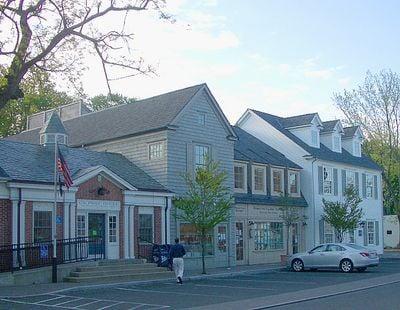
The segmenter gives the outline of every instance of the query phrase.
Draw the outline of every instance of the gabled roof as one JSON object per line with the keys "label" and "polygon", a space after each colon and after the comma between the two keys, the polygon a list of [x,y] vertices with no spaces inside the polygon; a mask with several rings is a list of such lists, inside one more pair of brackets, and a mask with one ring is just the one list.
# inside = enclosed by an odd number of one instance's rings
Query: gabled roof
{"label": "gabled roof", "polygon": [[344,139],[349,138],[350,138],[354,137],[359,129],[359,126],[350,126],[352,127],[347,127],[343,128],[344,132],[344,136],[343,137]]}
{"label": "gabled roof", "polygon": [[46,133],[46,134],[50,133],[55,134],[55,133],[66,134],[66,131],[62,122],[60,118],[56,112],[53,112],[50,117],[45,124],[39,133],[42,134]]}
{"label": "gabled roof", "polygon": [[[40,183],[52,183],[54,174],[54,150],[53,146],[45,146],[34,144],[17,142],[4,140],[0,140],[0,166],[12,181]],[[168,192],[162,185],[152,178],[122,155],[113,153],[89,151],[83,148],[72,148],[65,146],[60,146],[60,149],[69,167],[71,174],[74,180],[78,176],[82,175],[82,171],[89,171],[93,168],[103,166],[114,173],[137,189],[145,191],[155,191]]]}
{"label": "gabled roof", "polygon": [[286,128],[296,127],[310,125],[315,117],[319,115],[316,113],[310,113],[308,114],[300,115],[283,118],[280,118],[283,127]]}
{"label": "gabled roof", "polygon": [[322,123],[323,125],[323,130],[322,128],[321,133],[333,132],[334,131],[336,126],[338,122],[341,122],[338,120],[332,120],[330,121],[326,121]]}
{"label": "gabled roof", "polygon": [[302,148],[311,155],[319,159],[324,160],[335,162],[340,162],[346,164],[367,168],[378,170],[382,170],[382,168],[369,157],[363,153],[361,157],[356,157],[350,154],[349,152],[342,148],[342,153],[335,152],[331,150],[323,144],[320,144],[320,148],[315,148],[310,146],[288,130],[282,126],[280,117],[259,111],[255,110],[249,110],[254,113],[261,118],[294,142]]}
{"label": "gabled roof", "polygon": [[[134,102],[135,103],[121,105],[110,108],[104,110],[83,115],[79,117],[65,121],[64,124],[69,136],[69,146],[77,146],[88,145],[119,138],[155,131],[166,129],[171,125],[185,107],[198,92],[205,90],[210,93],[206,84],[200,84]],[[35,129],[5,138],[9,140],[33,143],[39,144],[39,129]],[[233,134],[232,130],[224,115],[220,116],[230,134]],[[222,112],[217,106],[217,110],[222,114]],[[216,103],[212,97],[213,103]]]}
{"label": "gabled roof", "polygon": [[242,161],[252,161],[256,163],[259,163],[292,168],[301,169],[301,167],[288,159],[284,155],[255,137],[245,131],[237,126],[233,126],[234,130],[239,139],[234,143],[234,159]]}

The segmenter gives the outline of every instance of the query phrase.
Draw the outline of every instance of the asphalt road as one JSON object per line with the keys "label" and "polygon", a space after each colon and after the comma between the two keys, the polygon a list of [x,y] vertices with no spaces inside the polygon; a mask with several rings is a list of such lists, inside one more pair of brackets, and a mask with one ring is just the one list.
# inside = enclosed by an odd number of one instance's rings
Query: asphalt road
{"label": "asphalt road", "polygon": [[[379,267],[369,269],[363,273],[344,274],[337,271],[324,271],[296,273],[284,270],[278,270],[265,273],[242,275],[226,278],[213,278],[186,282],[182,285],[170,282],[136,285],[117,285],[112,287],[80,290],[25,297],[18,297],[0,300],[0,309],[86,309],[90,310],[111,309],[179,309],[204,306],[217,306],[222,303],[245,300],[255,298],[273,296],[285,293],[306,291],[310,289],[339,284],[371,279],[400,272],[400,260],[388,260],[382,262]],[[339,295],[331,297],[321,298],[273,308],[275,309],[400,309],[400,283],[392,284]]]}

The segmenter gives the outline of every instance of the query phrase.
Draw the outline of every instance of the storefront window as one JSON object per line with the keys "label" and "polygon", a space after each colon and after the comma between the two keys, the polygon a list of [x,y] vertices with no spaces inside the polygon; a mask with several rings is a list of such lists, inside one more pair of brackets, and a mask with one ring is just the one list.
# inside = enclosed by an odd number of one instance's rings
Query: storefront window
{"label": "storefront window", "polygon": [[226,253],[227,251],[227,228],[224,224],[224,226],[218,226],[218,249],[220,253]]}
{"label": "storefront window", "polygon": [[255,250],[272,250],[283,249],[283,223],[277,222],[267,222],[263,223],[257,222],[259,223],[254,223]]}
{"label": "storefront window", "polygon": [[332,226],[329,223],[325,222],[324,225],[324,237],[325,243],[333,243],[334,241],[334,230]]}
{"label": "storefront window", "polygon": [[52,222],[51,218],[52,216],[52,212],[50,211],[35,211],[34,214],[34,243],[39,242],[48,241],[52,239]]}
{"label": "storefront window", "polygon": [[[201,257],[202,251],[200,240],[200,235],[195,229],[194,225],[186,223],[180,223],[180,241],[185,247],[186,252],[187,252],[186,256],[193,257]],[[213,255],[213,234],[211,230],[206,236],[205,255]]]}
{"label": "storefront window", "polygon": [[76,231],[77,237],[85,237],[86,235],[86,216],[84,215],[78,215],[76,224],[77,224],[76,228],[77,232]]}

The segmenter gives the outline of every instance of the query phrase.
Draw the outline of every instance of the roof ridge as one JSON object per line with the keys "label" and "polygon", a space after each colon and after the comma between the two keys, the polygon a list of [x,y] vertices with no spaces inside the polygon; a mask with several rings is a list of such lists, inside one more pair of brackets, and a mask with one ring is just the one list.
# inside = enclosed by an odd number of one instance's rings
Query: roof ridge
{"label": "roof ridge", "polygon": [[307,116],[310,115],[315,115],[319,113],[317,112],[311,112],[313,113],[308,113],[297,115],[290,116],[284,117],[281,118],[285,119],[297,117]]}

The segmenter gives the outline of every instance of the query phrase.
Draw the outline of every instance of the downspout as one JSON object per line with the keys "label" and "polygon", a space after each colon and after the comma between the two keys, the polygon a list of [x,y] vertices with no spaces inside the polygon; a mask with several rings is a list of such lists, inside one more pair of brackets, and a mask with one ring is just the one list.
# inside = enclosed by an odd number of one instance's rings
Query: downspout
{"label": "downspout", "polygon": [[316,211],[315,194],[315,190],[314,171],[314,164],[317,159],[316,157],[313,157],[312,166],[312,194],[313,212],[313,233],[312,231],[313,239],[313,247],[317,246],[316,245],[315,235],[316,227]]}
{"label": "downspout", "polygon": [[164,216],[164,224],[165,244],[169,243],[168,242],[168,219],[167,215],[169,206],[169,201],[168,197],[165,197],[165,201]]}
{"label": "downspout", "polygon": [[18,203],[17,214],[18,212],[17,219],[17,256],[19,267],[20,268],[22,268],[21,251],[20,245],[21,243],[21,209],[22,193],[22,189],[20,188],[18,188]]}

